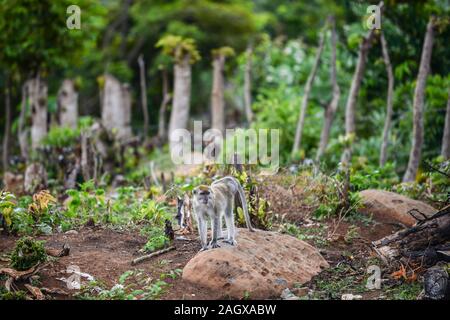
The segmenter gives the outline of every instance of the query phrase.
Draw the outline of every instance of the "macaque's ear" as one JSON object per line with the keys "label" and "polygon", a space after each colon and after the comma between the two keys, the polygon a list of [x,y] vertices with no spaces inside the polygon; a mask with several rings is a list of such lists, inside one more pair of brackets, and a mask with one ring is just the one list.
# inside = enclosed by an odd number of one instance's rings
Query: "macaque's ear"
{"label": "macaque's ear", "polygon": [[197,193],[197,189],[194,189],[193,192],[194,195],[198,194]]}

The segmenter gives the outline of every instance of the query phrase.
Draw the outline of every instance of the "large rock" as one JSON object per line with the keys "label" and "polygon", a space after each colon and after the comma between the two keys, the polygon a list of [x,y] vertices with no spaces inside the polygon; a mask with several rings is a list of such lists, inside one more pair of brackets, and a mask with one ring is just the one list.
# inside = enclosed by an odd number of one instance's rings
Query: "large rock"
{"label": "large rock", "polygon": [[378,221],[386,223],[401,223],[407,226],[411,226],[415,224],[416,220],[407,212],[413,209],[415,209],[419,211],[428,217],[434,214],[437,210],[429,205],[419,201],[391,192],[380,190],[365,190],[359,193],[362,199],[363,206],[359,211],[368,215],[373,214],[373,217]]}
{"label": "large rock", "polygon": [[251,298],[258,299],[279,297],[283,290],[296,284],[302,284],[309,281],[313,276],[319,273],[324,268],[328,268],[328,264],[315,248],[305,242],[288,235],[284,235],[273,232],[262,231],[250,232],[245,229],[239,229],[237,240],[238,244],[234,247],[221,243],[222,247],[201,252],[188,262],[183,271],[183,280],[222,292],[224,297],[242,298],[248,293]]}

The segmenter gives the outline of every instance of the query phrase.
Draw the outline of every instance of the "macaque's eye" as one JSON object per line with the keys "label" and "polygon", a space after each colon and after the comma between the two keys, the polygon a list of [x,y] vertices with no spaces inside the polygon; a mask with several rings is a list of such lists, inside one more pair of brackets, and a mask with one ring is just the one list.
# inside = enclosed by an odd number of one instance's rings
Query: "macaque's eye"
{"label": "macaque's eye", "polygon": [[193,194],[197,195],[195,194],[197,194],[197,190],[193,190]]}

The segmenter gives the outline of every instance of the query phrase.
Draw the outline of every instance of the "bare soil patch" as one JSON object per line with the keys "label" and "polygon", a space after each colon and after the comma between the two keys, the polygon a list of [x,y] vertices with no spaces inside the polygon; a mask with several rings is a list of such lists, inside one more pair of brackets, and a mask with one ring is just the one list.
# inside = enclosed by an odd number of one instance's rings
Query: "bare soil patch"
{"label": "bare soil patch", "polygon": [[[106,228],[82,228],[78,234],[56,234],[49,236],[39,236],[38,240],[45,240],[47,248],[60,249],[64,243],[68,243],[71,248],[69,256],[58,258],[54,261],[50,261],[46,267],[40,272],[42,287],[61,289],[69,293],[69,296],[53,295],[57,299],[71,299],[77,290],[69,290],[64,282],[56,279],[69,276],[66,272],[68,266],[73,265],[79,266],[81,272],[90,274],[96,279],[111,287],[116,284],[120,275],[129,270],[142,270],[150,277],[157,279],[162,274],[178,268],[182,269],[186,263],[200,250],[200,244],[196,241],[175,241],[176,250],[171,251],[134,266],[130,265],[133,259],[142,255],[139,251],[146,242],[145,237],[140,236],[138,232],[118,231]],[[168,279],[171,285],[166,292],[161,295],[160,299],[221,299],[221,293],[208,292],[205,288],[198,287],[185,283],[180,277],[175,279]],[[0,235],[0,255],[10,252],[18,238],[13,236]],[[0,266],[6,266],[7,262],[0,262]],[[195,239],[194,235],[189,239]]]}

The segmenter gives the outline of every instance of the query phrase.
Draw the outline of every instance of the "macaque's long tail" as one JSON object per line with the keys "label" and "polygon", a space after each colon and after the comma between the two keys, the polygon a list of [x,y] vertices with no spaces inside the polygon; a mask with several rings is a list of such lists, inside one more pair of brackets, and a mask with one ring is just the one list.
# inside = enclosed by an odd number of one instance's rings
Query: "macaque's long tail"
{"label": "macaque's long tail", "polygon": [[225,183],[230,187],[228,188],[233,187],[233,193],[236,193],[236,190],[239,194],[239,195],[243,211],[244,211],[244,217],[246,222],[247,228],[251,231],[255,231],[251,224],[250,216],[249,216],[247,203],[242,185],[240,183],[237,179],[231,176],[227,176],[225,177],[220,179],[213,182],[213,184]]}
{"label": "macaque's long tail", "polygon": [[247,227],[250,231],[254,231],[254,229],[251,224],[250,216],[249,216],[247,203],[244,191],[242,186],[239,181],[235,178],[230,176],[228,176],[221,179],[220,180],[225,181],[227,180],[231,182],[234,186],[239,194],[240,199]]}

